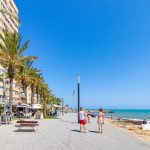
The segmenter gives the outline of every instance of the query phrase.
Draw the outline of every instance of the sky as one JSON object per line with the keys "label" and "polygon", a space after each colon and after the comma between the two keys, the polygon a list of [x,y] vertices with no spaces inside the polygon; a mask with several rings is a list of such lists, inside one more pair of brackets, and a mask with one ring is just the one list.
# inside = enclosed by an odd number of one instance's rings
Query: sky
{"label": "sky", "polygon": [[[65,103],[72,107],[77,108],[77,74],[80,74],[81,78],[81,106],[89,108],[142,108],[150,108],[150,8],[150,0],[94,0],[44,0],[43,2],[40,0],[15,0],[19,10],[19,16],[21,21],[21,25],[19,30],[23,37],[23,42],[29,39],[30,43],[25,55],[35,55],[39,57],[39,59],[34,65],[43,71],[43,75],[45,80],[49,85],[55,95],[60,98],[64,97]],[[75,95],[73,99],[73,90],[75,90]]]}

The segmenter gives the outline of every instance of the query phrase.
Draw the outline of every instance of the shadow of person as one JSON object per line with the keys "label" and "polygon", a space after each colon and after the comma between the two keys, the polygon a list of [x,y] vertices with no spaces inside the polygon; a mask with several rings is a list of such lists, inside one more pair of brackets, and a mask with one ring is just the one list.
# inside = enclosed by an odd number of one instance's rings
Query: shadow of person
{"label": "shadow of person", "polygon": [[75,129],[70,131],[74,132],[80,132],[80,130],[79,130],[78,130]]}
{"label": "shadow of person", "polygon": [[60,121],[72,124],[78,124],[78,122],[74,122],[65,120],[62,120]]}
{"label": "shadow of person", "polygon": [[94,133],[99,133],[97,131],[89,130],[89,132]]}

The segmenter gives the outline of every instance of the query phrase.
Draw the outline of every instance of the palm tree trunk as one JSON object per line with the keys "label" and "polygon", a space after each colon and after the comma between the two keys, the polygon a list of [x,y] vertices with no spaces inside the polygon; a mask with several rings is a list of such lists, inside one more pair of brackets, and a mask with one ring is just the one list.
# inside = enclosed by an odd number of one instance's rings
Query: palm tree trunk
{"label": "palm tree trunk", "polygon": [[46,115],[46,102],[44,100],[42,103],[43,113],[45,117]]}
{"label": "palm tree trunk", "polygon": [[40,88],[36,87],[37,100],[37,104],[39,101],[39,94],[38,89]]}
{"label": "palm tree trunk", "polygon": [[27,104],[28,103],[27,98],[27,85],[25,83],[24,88],[24,90],[23,90],[25,97],[25,103]]}
{"label": "palm tree trunk", "polygon": [[11,76],[10,80],[9,91],[9,110],[12,114],[12,107],[13,93],[13,78]]}
{"label": "palm tree trunk", "polygon": [[9,110],[11,114],[12,112],[12,107],[13,93],[13,83],[15,72],[15,68],[14,67],[10,65],[8,68],[8,75],[10,80],[9,91]]}
{"label": "palm tree trunk", "polygon": [[25,101],[27,105],[28,100],[27,102],[27,85],[25,81],[22,81],[23,92],[25,96]]}
{"label": "palm tree trunk", "polygon": [[26,105],[28,103],[28,99],[27,92],[27,84],[25,87],[25,92],[24,90],[25,95]]}
{"label": "palm tree trunk", "polygon": [[34,104],[34,85],[32,83],[31,88],[31,104]]}
{"label": "palm tree trunk", "polygon": [[40,105],[42,102],[42,98],[43,100],[42,95],[42,94],[40,94]]}

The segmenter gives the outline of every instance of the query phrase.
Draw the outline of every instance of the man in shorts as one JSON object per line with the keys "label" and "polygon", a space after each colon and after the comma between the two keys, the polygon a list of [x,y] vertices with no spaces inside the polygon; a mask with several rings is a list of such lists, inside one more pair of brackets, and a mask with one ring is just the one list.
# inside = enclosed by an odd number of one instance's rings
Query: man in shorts
{"label": "man in shorts", "polygon": [[80,131],[81,134],[83,132],[86,133],[86,127],[85,129],[86,121],[86,115],[83,108],[80,108],[80,111],[78,115],[79,115]]}

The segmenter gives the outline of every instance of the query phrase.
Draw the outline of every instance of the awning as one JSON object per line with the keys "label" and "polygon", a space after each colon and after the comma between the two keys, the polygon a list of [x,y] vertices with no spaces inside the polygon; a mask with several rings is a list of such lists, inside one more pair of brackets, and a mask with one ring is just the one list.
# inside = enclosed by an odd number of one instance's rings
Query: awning
{"label": "awning", "polygon": [[2,102],[0,102],[0,105],[4,105],[4,103]]}
{"label": "awning", "polygon": [[27,104],[22,104],[20,105],[14,105],[14,107],[19,108],[31,108],[31,106]]}
{"label": "awning", "polygon": [[41,109],[42,107],[42,105],[40,104],[33,104],[32,107],[32,109]]}

